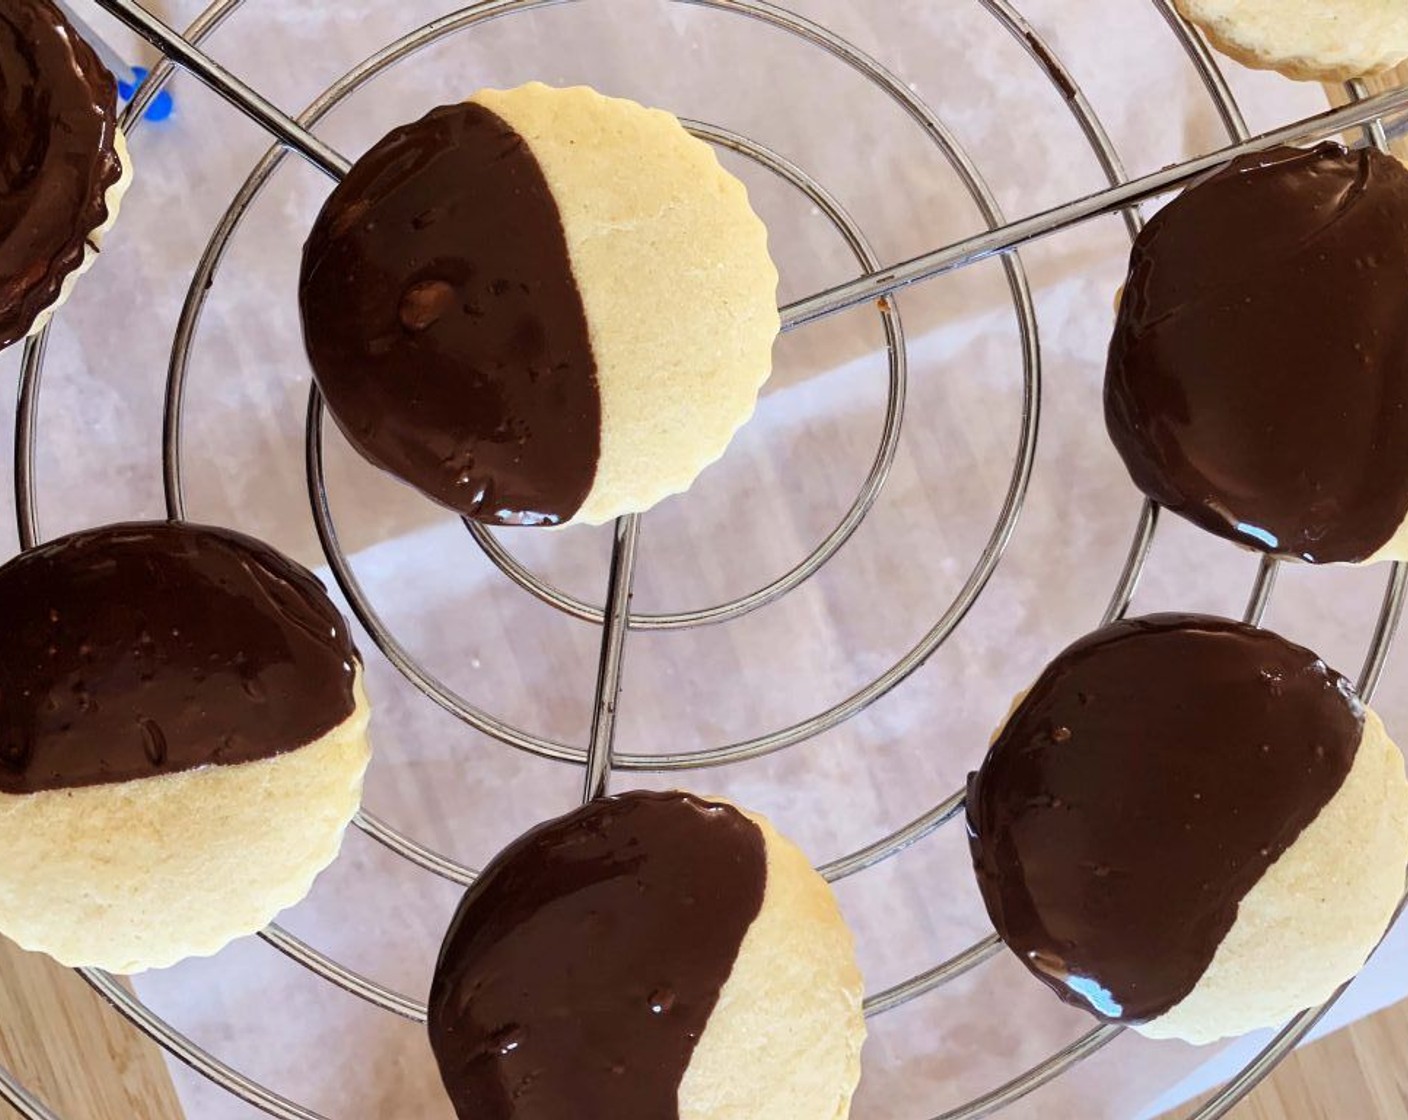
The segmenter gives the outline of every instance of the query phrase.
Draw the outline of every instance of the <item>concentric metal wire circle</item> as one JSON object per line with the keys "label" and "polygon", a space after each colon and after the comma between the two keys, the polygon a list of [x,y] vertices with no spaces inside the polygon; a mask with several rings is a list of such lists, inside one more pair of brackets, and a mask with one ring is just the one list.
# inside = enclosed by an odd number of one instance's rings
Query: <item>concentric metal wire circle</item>
{"label": "concentric metal wire circle", "polygon": [[[672,754],[616,754],[611,762],[615,770],[670,771],[733,763],[770,754],[834,727],[877,700],[921,665],[956,628],[991,576],[1016,523],[1031,472],[1038,418],[1040,358],[1033,300],[1019,261],[1007,257],[1003,262],[1016,309],[1023,353],[1022,427],[1010,483],[990,539],[957,596],[924,637],[888,671],[823,712],[785,728],[738,743]],[[540,757],[577,764],[586,763],[587,751],[514,726],[482,710],[435,676],[398,641],[368,598],[339,542],[323,475],[321,406],[315,391],[310,401],[308,469],[314,517],[332,571],[354,613],[383,653],[423,693],[478,731]],[[898,312],[888,303],[881,310],[890,358],[890,381],[882,443],[860,494],[844,517],[815,550],[788,574],[742,599],[700,611],[641,618],[641,627],[676,628],[735,618],[783,595],[821,567],[854,532],[880,492],[895,454],[903,411],[905,362]],[[170,370],[164,459],[169,509],[173,517],[185,514],[181,486],[181,432],[186,376],[199,319],[221,257],[249,207],[287,154],[282,148],[271,150],[252,173],[217,227],[191,283],[176,334]],[[1003,219],[985,181],[948,131],[900,80],[849,44],[816,25],[768,5],[737,0],[681,0],[763,20],[827,51],[875,82],[920,125],[949,160],[991,229]],[[298,120],[310,128],[342,101],[386,69],[448,35],[515,12],[560,5],[572,0],[522,0],[515,4],[476,5],[419,29],[377,54],[333,85]],[[855,224],[833,198],[802,169],[744,137],[696,121],[695,133],[741,154],[789,182],[811,200],[839,230],[867,273],[880,266]],[[522,586],[571,614],[600,622],[601,613],[530,575],[485,533],[477,536],[495,562]]]}
{"label": "concentric metal wire circle", "polygon": [[[1007,0],[978,0],[1044,69],[1086,136],[1111,186],[1110,191],[1007,226],[976,168],[930,111],[877,62],[825,29],[762,0],[675,0],[740,14],[798,36],[846,63],[881,87],[949,158],[992,232],[883,271],[852,220],[806,172],[745,137],[693,121],[695,134],[747,157],[792,184],[829,217],[868,275],[785,309],[788,328],[944,272],[1098,214],[1120,210],[1132,235],[1139,229],[1137,202],[1186,181],[1211,164],[1208,156],[1130,184],[1106,132],[1059,58]],[[1029,477],[1037,425],[1040,360],[1029,288],[1015,255],[1003,258],[1023,340],[1023,425],[1009,490],[991,537],[963,590],[921,643],[878,680],[812,720],[746,742],[689,754],[633,757],[569,747],[508,726],[467,704],[407,657],[362,595],[336,537],[321,471],[322,408],[313,392],[307,428],[309,483],[314,515],[332,568],[365,626],[391,661],[426,693],[462,719],[509,744],[544,757],[623,770],[677,770],[751,758],[794,744],[842,721],[898,684],[952,633],[993,572],[1015,524]],[[893,458],[903,412],[906,358],[898,312],[887,301],[881,315],[890,359],[890,389],[880,446],[861,491],[843,518],[812,553],[782,577],[744,597],[701,610],[615,618],[621,629],[675,629],[738,618],[800,585],[846,543],[878,496]],[[208,283],[242,217],[286,153],[277,147],[262,159],[221,220],[196,270],[174,343],[168,385],[164,465],[169,512],[183,517],[180,446],[186,370]],[[84,977],[127,1018],[192,1068],[264,1112],[291,1120],[324,1120],[319,1115],[250,1080],[195,1045],[105,974],[84,970]],[[486,0],[425,26],[367,59],[313,103],[298,122],[309,127],[352,92],[395,63],[449,34],[516,12],[568,3],[574,0]],[[46,333],[26,343],[16,427],[16,506],[22,545],[30,548],[40,539],[34,459]],[[1116,1037],[1120,1029],[1100,1026],[1005,1084],[934,1120],[971,1120],[992,1114],[1054,1078]],[[420,1021],[425,1005],[361,976],[274,925],[262,935],[269,944],[337,986],[392,1013]],[[912,845],[962,811],[961,791],[882,839],[820,868],[832,880],[854,874]],[[1296,1017],[1196,1118],[1214,1120],[1232,1108],[1316,1022],[1329,1004]],[[1162,0],[1154,0],[1200,73],[1234,142],[1247,140],[1245,123],[1204,41]],[[880,1014],[981,964],[1001,948],[991,935],[950,959],[866,1000],[867,1014]],[[470,527],[492,561],[522,588],[575,618],[602,624],[609,612],[571,597],[524,569],[490,534]],[[1376,686],[1405,601],[1405,568],[1394,565],[1359,683],[1366,699]],[[417,865],[458,883],[472,882],[475,872],[420,844],[369,813],[357,820],[363,831]],[[1115,618],[1128,608],[1157,525],[1158,509],[1144,504],[1128,557],[1104,617]],[[1278,130],[1274,141],[1329,135],[1342,122],[1366,123],[1371,142],[1383,143],[1383,131],[1371,114],[1341,113]],[[58,1119],[7,1072],[0,1068],[0,1097],[29,1120]],[[324,170],[337,171],[341,158],[294,126],[265,118],[278,136],[294,140]],[[240,5],[241,0],[217,0],[172,48],[200,42]],[[1274,585],[1275,562],[1260,564],[1245,616],[1259,621]],[[164,61],[124,119],[129,132],[171,73]],[[131,15],[130,0],[99,0],[122,18]],[[1406,94],[1379,98],[1386,110],[1408,107]]]}

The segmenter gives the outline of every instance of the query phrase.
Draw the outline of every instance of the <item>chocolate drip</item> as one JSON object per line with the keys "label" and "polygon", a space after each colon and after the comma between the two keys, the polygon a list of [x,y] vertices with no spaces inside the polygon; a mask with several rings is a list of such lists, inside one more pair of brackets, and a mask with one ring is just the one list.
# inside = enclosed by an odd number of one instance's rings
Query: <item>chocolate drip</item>
{"label": "chocolate drip", "polygon": [[496,858],[467,893],[448,932],[435,973],[429,1005],[430,1038],[456,1113],[467,1120],[612,1120],[678,1117],[677,1090],[747,932],[760,910],[766,885],[766,853],[761,831],[737,810],[682,794],[631,793],[591,803],[524,835]]}
{"label": "chocolate drip", "polygon": [[1174,200],[1149,223],[1135,245],[1109,357],[1105,394],[1107,427],[1136,484],[1151,497],[1216,534],[1277,555],[1324,563],[1365,560],[1389,541],[1408,515],[1408,173],[1392,156],[1325,143],[1310,151],[1284,147],[1239,159]]}
{"label": "chocolate drip", "polygon": [[1107,626],[1070,646],[1047,668],[1000,732],[979,772],[969,780],[968,825],[977,878],[990,916],[1009,949],[1064,999],[1111,1021],[1145,1022],[1167,1012],[1194,989],[1236,917],[1239,903],[1340,788],[1353,762],[1362,733],[1364,712],[1349,683],[1310,652],[1271,633],[1221,619],[1190,615],[1157,615]]}
{"label": "chocolate drip", "polygon": [[56,7],[46,0],[8,0],[0,9],[0,348],[25,336],[41,313],[57,301],[64,279],[82,263],[88,236],[108,219],[105,193],[120,180],[121,168],[115,149],[116,89],[114,80]]}
{"label": "chocolate drip", "polygon": [[343,433],[364,456],[450,508],[487,523],[556,524],[570,519],[591,489],[598,461],[601,412],[592,347],[556,201],[528,144],[494,113],[473,102],[436,109],[420,121],[395,130],[362,157],[324,205],[305,247],[299,295],[305,343],[320,388]]}
{"label": "chocolate drip", "polygon": [[54,541],[28,552],[0,568],[0,619],[4,619],[5,649],[0,661],[0,792],[16,794],[121,782],[217,764],[228,765],[269,758],[315,741],[353,714],[356,655],[342,618],[312,574],[255,540],[230,531],[162,522],[111,526]]}

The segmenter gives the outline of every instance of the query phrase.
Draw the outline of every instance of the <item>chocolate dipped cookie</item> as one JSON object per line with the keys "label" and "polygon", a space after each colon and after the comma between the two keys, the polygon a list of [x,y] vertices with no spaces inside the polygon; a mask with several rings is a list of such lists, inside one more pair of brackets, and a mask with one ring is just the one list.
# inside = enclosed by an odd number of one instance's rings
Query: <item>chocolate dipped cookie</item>
{"label": "chocolate dipped cookie", "polygon": [[68,296],[77,278],[95,262],[104,236],[114,222],[132,176],[123,133],[117,126],[115,80],[57,7],[47,0],[8,0],[0,9],[0,349],[40,330]]}
{"label": "chocolate dipped cookie", "polygon": [[305,245],[299,295],[305,341],[318,384],[342,432],[365,457],[450,509],[490,524],[537,525],[596,523],[644,509],[690,485],[750,415],[771,366],[777,280],[764,226],[751,210],[745,189],[672,115],[582,88],[558,89],[535,83],[506,91],[486,90],[392,132],[365,154],[327,200]]}
{"label": "chocolate dipped cookie", "polygon": [[1179,12],[1203,29],[1216,47],[1241,63],[1257,69],[1272,69],[1297,80],[1345,81],[1378,73],[1408,59],[1408,7],[1399,0],[1174,0]]}
{"label": "chocolate dipped cookie", "polygon": [[359,659],[340,615],[312,574],[257,541],[227,530],[164,522],[116,525],[55,540],[0,566],[0,613],[7,641],[0,667],[0,930],[26,948],[43,951],[65,964],[131,972],[214,952],[237,936],[254,932],[307,893],[315,876],[334,858],[359,799],[369,752]]}
{"label": "chocolate dipped cookie", "polygon": [[1361,704],[1349,682],[1309,651],[1265,630],[1202,615],[1159,615],[1117,622],[1081,639],[1059,655],[1015,706],[969,784],[967,819],[977,878],[989,914],[1007,947],[1061,998],[1106,1020],[1130,1024],[1144,1034],[1202,1043],[1273,1025],[1325,999],[1359,970],[1387,927],[1403,894],[1408,863],[1408,789],[1403,758],[1374,712]]}
{"label": "chocolate dipped cookie", "polygon": [[1408,288],[1408,170],[1390,155],[1327,143],[1310,150],[1282,147],[1240,158],[1189,189],[1154,216],[1136,240],[1109,353],[1105,385],[1105,413],[1109,432],[1135,483],[1146,495],[1215,534],[1278,557],[1317,563],[1361,563],[1408,558]]}
{"label": "chocolate dipped cookie", "polygon": [[529,832],[497,856],[466,895],[446,936],[431,988],[429,1034],[450,1099],[464,1120],[584,1120],[611,1117],[701,1120],[845,1120],[857,1081],[864,1025],[853,943],[829,888],[800,852],[765,820],[728,804],[681,793],[635,793],[600,799]]}

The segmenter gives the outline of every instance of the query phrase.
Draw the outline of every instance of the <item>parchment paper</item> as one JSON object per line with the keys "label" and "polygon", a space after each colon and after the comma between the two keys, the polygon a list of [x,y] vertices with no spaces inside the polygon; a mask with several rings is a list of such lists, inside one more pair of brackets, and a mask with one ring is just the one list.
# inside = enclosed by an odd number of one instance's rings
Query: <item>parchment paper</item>
{"label": "parchment paper", "polygon": [[[1110,217],[1025,249],[1043,350],[1040,437],[1031,487],[1008,550],[985,592],[944,647],[893,694],[832,732],[765,760],[700,773],[616,777],[613,788],[680,785],[733,797],[771,815],[820,863],[870,842],[959,788],[1011,698],[1060,647],[1098,622],[1123,562],[1140,504],[1106,438],[1098,401],[1113,300],[1129,244],[1122,223]],[[630,637],[618,749],[651,754],[717,745],[787,726],[843,699],[905,655],[958,596],[993,530],[1013,469],[1023,407],[1021,349],[1003,269],[990,261],[933,282],[899,298],[911,350],[906,432],[884,495],[835,562],[794,596],[723,627]],[[982,221],[949,165],[907,114],[834,58],[737,15],[648,0],[586,0],[468,30],[388,73],[327,120],[322,134],[352,156],[396,123],[485,85],[583,82],[738,130],[773,147],[816,176],[859,221],[881,261],[896,261],[980,230]],[[161,516],[160,413],[169,342],[193,266],[215,222],[268,141],[249,123],[187,78],[179,79],[177,117],[133,138],[138,180],[102,258],[55,326],[41,408],[40,515],[45,536],[116,518]],[[765,400],[724,461],[645,519],[636,609],[697,607],[752,590],[800,560],[845,512],[879,441],[887,384],[878,315],[867,307],[785,337]],[[472,702],[505,719],[577,746],[585,743],[596,664],[596,631],[528,598],[488,565],[456,520],[361,462],[330,434],[328,478],[337,525],[371,601],[412,656]],[[254,532],[314,566],[321,561],[306,496],[302,439],[308,381],[293,301],[300,241],[329,184],[290,159],[236,235],[193,346],[185,434],[188,515]],[[139,978],[139,993],[180,1029],[239,1069],[332,1118],[448,1118],[423,1032],[344,995],[251,938],[212,958]],[[1102,175],[1060,97],[1018,45],[975,0],[794,0],[797,9],[853,39],[934,109],[985,176],[1007,216],[1023,216],[1101,187]],[[377,747],[366,804],[421,840],[478,867],[519,831],[576,803],[581,779],[573,768],[531,758],[468,730],[409,685],[363,636]],[[927,1118],[1000,1083],[1090,1027],[1005,956],[873,1023],[857,1120]],[[1200,83],[1151,4],[1116,0],[1031,0],[1024,11],[1072,68],[1134,175],[1227,142]],[[298,936],[378,980],[422,999],[457,889],[397,860],[355,830],[309,900],[281,919]],[[988,933],[958,823],[838,888],[873,992],[926,968]],[[297,111],[363,56],[447,10],[446,0],[349,0],[333,5],[252,0],[211,42],[212,51],[283,106]],[[1128,1037],[1012,1110],[1015,1117],[1129,1117],[1209,1062],[1214,1052]],[[1388,572],[1286,570],[1266,621],[1352,673],[1359,668]],[[1253,557],[1166,518],[1135,606],[1241,612],[1257,565]],[[787,301],[855,275],[858,265],[821,215],[789,188],[733,158],[771,229]],[[506,532],[502,540],[533,569],[593,603],[602,599],[610,532],[574,528],[561,533]],[[1322,91],[1228,66],[1254,130],[1325,108]],[[258,1115],[179,1067],[177,1080],[192,1118],[238,1120]],[[1403,995],[1408,979],[1389,951],[1356,991],[1359,1009]],[[1391,727],[1408,727],[1402,657],[1391,660],[1377,704]],[[18,354],[0,357],[0,393],[11,408]],[[197,8],[183,1],[161,11],[183,25]]]}

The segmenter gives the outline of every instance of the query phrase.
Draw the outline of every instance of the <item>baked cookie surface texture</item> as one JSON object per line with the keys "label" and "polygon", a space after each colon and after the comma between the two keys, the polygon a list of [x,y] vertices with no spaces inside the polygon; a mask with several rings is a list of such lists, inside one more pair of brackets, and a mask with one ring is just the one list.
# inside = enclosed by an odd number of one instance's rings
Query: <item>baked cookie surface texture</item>
{"label": "baked cookie surface texture", "polygon": [[752,413],[778,329],[777,274],[744,187],[671,115],[584,88],[556,89],[536,83],[505,91],[486,90],[392,132],[362,157],[324,205],[305,247],[299,294],[305,343],[319,385],[343,433],[364,456],[452,510],[491,524],[543,525],[598,523],[648,507],[690,485]]}
{"label": "baked cookie surface texture", "polygon": [[1275,70],[1289,77],[1302,80],[1343,81],[1380,72],[1408,59],[1408,7],[1399,0],[1174,0],[1180,13],[1200,26],[1217,48],[1249,67]]}

